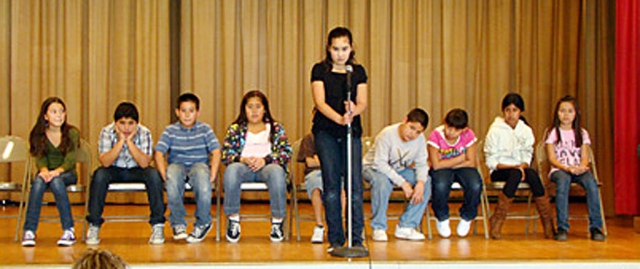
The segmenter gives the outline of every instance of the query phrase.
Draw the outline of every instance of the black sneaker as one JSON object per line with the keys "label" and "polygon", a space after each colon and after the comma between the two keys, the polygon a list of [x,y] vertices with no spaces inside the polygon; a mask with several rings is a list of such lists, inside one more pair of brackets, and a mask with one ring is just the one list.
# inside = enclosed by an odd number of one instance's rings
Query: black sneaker
{"label": "black sneaker", "polygon": [[226,236],[227,241],[231,242],[232,243],[236,243],[239,241],[241,234],[241,227],[239,221],[235,221],[230,219],[228,220]]}
{"label": "black sneaker", "polygon": [[196,243],[200,242],[205,239],[206,235],[211,231],[212,225],[211,224],[207,224],[207,225],[198,226],[194,227],[194,229],[191,234],[190,233],[186,240],[189,243]]}
{"label": "black sneaker", "polygon": [[270,240],[273,242],[281,242],[284,238],[283,225],[282,221],[281,223],[272,223],[270,235]]}
{"label": "black sneaker", "polygon": [[342,247],[342,245],[335,243],[333,244],[331,244],[327,250],[327,253],[331,253],[336,249]]}
{"label": "black sneaker", "polygon": [[598,241],[603,241],[605,240],[605,236],[601,230],[600,228],[592,228],[591,230],[590,228],[591,236],[591,240]]}
{"label": "black sneaker", "polygon": [[568,239],[568,231],[562,228],[558,228],[556,235],[554,236],[555,240],[560,241],[567,241]]}

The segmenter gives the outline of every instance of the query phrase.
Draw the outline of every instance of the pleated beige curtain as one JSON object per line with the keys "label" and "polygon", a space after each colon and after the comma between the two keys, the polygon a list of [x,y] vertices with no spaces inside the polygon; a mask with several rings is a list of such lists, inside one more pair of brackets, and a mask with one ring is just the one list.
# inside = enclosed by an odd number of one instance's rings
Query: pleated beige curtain
{"label": "pleated beige curtain", "polygon": [[[552,119],[552,109],[557,99],[566,94],[577,95],[583,110],[584,125],[592,134],[602,176],[605,180],[606,206],[610,207],[613,162],[611,154],[612,51],[607,40],[613,40],[612,14],[615,4],[602,0],[318,0],[236,0],[74,0],[0,0],[0,126],[0,131],[26,137],[42,100],[49,95],[58,95],[68,102],[70,122],[80,127],[84,137],[96,147],[100,128],[110,122],[113,109],[122,100],[134,101],[141,110],[141,122],[151,129],[156,139],[171,120],[174,97],[183,92],[196,92],[202,99],[200,120],[211,125],[219,139],[223,139],[227,127],[237,116],[242,95],[249,90],[260,89],[268,95],[273,115],[283,123],[291,141],[300,138],[310,130],[313,105],[309,81],[311,66],[323,58],[327,32],[336,26],[346,26],[353,31],[357,61],[366,67],[369,77],[369,107],[364,114],[364,135],[373,136],[386,125],[399,121],[410,108],[418,106],[428,111],[431,117],[430,130],[439,125],[448,110],[457,107],[467,109],[471,118],[471,126],[482,139],[494,117],[500,114],[500,100],[510,91],[522,93],[526,103],[525,115],[539,138]],[[180,33],[171,33],[170,16],[178,17],[173,27]],[[170,61],[171,55],[178,55],[176,62]],[[170,82],[172,71],[179,74]]]}

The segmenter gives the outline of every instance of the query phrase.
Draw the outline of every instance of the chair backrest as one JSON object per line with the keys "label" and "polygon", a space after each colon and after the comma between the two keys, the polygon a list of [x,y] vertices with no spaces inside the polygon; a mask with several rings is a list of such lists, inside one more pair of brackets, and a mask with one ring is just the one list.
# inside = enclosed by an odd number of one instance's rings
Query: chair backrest
{"label": "chair backrest", "polygon": [[290,176],[289,174],[290,179],[289,182],[293,184],[299,184],[301,180],[295,180],[301,177],[297,174],[301,172],[297,168],[302,165],[297,159],[300,150],[302,139],[297,139],[292,145],[292,154],[291,159],[289,163],[290,171]]}
{"label": "chair backrest", "polygon": [[5,136],[0,138],[0,162],[13,162],[28,161],[30,157],[29,151],[29,147],[27,141],[22,138],[15,136]]}
{"label": "chair backrest", "polygon": [[362,156],[363,158],[370,149],[374,145],[375,139],[374,137],[365,136],[361,138],[362,144]]}

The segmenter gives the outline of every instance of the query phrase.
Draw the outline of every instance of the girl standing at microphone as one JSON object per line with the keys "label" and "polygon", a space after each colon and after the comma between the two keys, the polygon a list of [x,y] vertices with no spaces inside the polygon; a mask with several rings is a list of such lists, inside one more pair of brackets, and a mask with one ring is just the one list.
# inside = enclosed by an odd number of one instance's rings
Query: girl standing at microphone
{"label": "girl standing at microphone", "polygon": [[[330,31],[326,45],[326,56],[324,60],[314,65],[311,75],[311,84],[313,97],[315,105],[312,131],[315,137],[316,147],[321,166],[324,192],[322,197],[325,207],[325,216],[328,228],[328,240],[330,244],[328,252],[332,252],[335,248],[343,246],[345,242],[345,235],[342,218],[342,211],[340,199],[342,185],[348,186],[347,182],[341,183],[342,178],[346,178],[347,172],[345,165],[347,161],[347,125],[351,124],[352,134],[352,201],[353,233],[351,245],[355,247],[363,248],[361,235],[364,227],[363,202],[361,140],[362,130],[360,114],[367,108],[367,75],[365,69],[360,65],[355,63],[352,34],[347,28],[337,27]],[[350,100],[346,100],[348,90],[350,94]]]}

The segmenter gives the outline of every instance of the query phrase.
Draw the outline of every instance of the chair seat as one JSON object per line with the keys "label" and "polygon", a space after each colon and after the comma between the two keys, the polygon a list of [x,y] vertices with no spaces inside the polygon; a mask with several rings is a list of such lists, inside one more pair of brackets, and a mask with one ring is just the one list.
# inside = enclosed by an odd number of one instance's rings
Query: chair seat
{"label": "chair seat", "polygon": [[124,191],[130,192],[133,191],[145,191],[146,187],[144,183],[112,183],[110,184],[109,185],[109,191],[115,191],[113,192]]}
{"label": "chair seat", "polygon": [[0,191],[20,191],[22,187],[22,185],[18,183],[5,182],[1,182],[3,183],[0,183]]}
{"label": "chair seat", "polygon": [[245,182],[241,184],[242,191],[243,190],[267,190],[268,188],[267,184],[263,182]]}
{"label": "chair seat", "polygon": [[[70,185],[66,187],[67,192],[85,192],[86,188],[86,186],[77,184],[72,184],[74,185]],[[49,188],[48,190],[50,190]]]}
{"label": "chair seat", "polygon": [[[498,189],[502,190],[504,187],[506,183],[507,182],[488,182],[490,183],[486,183],[487,190],[488,189]],[[520,190],[526,190],[530,189],[530,185],[529,184],[525,182],[521,182],[520,184],[519,182],[517,189]]]}

